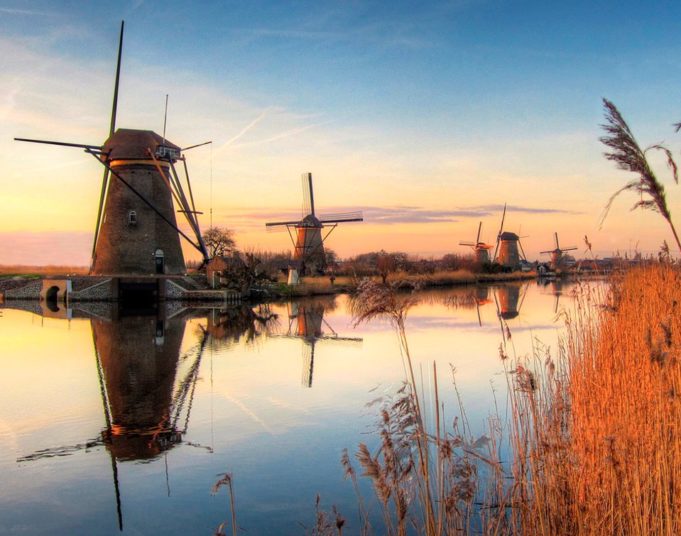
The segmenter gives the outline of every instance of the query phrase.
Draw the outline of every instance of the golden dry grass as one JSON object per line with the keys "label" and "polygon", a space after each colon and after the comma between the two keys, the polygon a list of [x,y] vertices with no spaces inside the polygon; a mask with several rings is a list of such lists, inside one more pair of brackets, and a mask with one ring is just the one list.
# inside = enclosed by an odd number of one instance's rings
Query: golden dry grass
{"label": "golden dry grass", "polygon": [[548,362],[539,375],[518,366],[513,382],[515,474],[512,502],[523,506],[513,511],[517,533],[547,535],[676,535],[681,533],[681,314],[681,273],[670,266],[658,265],[631,271],[615,284],[601,308],[594,308],[595,296],[588,290],[581,295],[578,306],[568,317],[568,332],[563,350],[563,363]]}
{"label": "golden dry grass", "polygon": [[[383,527],[369,527],[365,513],[360,515],[361,534],[405,534],[409,525],[419,534],[435,535],[479,533],[489,535],[593,536],[606,534],[619,536],[670,535],[681,534],[681,279],[680,270],[663,264],[636,268],[612,283],[610,291],[582,286],[574,310],[566,315],[567,331],[555,361],[547,348],[536,344],[534,361],[523,358],[511,363],[502,344],[500,354],[507,366],[511,414],[509,442],[511,461],[503,464],[496,458],[502,430],[498,419],[491,418],[486,448],[476,449],[479,441],[469,435],[462,401],[453,429],[447,430],[437,417],[432,430],[422,419],[422,395],[413,371],[404,320],[411,303],[408,296],[395,294],[395,287],[365,280],[353,302],[353,315],[357,323],[379,315],[391,318],[396,328],[407,372],[405,386],[394,398],[381,401],[380,452],[374,456],[361,444],[356,456],[383,509]],[[356,487],[354,470],[346,453],[341,461]],[[435,412],[439,416],[437,371],[433,369]],[[365,502],[359,497],[361,513]]]}

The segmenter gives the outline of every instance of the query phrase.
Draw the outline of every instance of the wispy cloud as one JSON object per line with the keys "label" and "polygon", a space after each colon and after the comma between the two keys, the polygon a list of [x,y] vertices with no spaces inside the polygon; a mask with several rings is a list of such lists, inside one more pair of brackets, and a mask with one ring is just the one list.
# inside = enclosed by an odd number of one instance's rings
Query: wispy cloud
{"label": "wispy cloud", "polygon": [[30,10],[15,8],[0,7],[0,13],[11,15],[37,16],[55,16],[55,13],[40,11]]}
{"label": "wispy cloud", "polygon": [[[329,207],[320,217],[331,214],[335,216],[344,213],[361,211],[365,222],[380,225],[408,224],[453,223],[469,218],[481,218],[500,215],[503,210],[503,204],[491,204],[469,207],[460,207],[452,209],[430,209],[418,206],[399,205],[390,207],[370,206],[361,206],[355,207],[347,206]],[[244,226],[261,226],[263,221],[286,221],[295,220],[301,217],[300,211],[275,209],[269,212],[247,210],[232,216]],[[577,212],[563,209],[507,205],[507,213],[542,214],[580,214]]]}

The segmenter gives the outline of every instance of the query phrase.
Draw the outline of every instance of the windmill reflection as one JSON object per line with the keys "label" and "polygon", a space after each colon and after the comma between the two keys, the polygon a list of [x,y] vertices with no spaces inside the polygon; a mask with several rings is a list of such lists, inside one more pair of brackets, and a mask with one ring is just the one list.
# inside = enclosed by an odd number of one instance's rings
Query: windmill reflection
{"label": "windmill reflection", "polygon": [[529,284],[525,283],[516,284],[510,283],[494,288],[494,298],[501,331],[504,344],[511,339],[511,332],[508,321],[517,318],[520,314],[527,292]]}
{"label": "windmill reflection", "polygon": [[[306,387],[312,387],[316,343],[321,342],[335,341],[343,343],[361,343],[363,338],[341,337],[324,318],[324,313],[332,311],[336,308],[335,297],[304,300],[290,303],[289,308],[289,326],[285,337],[298,338],[303,341],[302,352],[302,385]],[[328,329],[326,333],[324,328]]]}
{"label": "windmill reflection", "polygon": [[[201,311],[185,309],[171,313],[161,308],[150,315],[130,314],[114,305],[104,307],[99,303],[88,310],[69,311],[68,317],[90,317],[105,427],[95,438],[77,444],[44,449],[17,459],[20,463],[73,454],[103,445],[110,455],[119,529],[123,529],[123,516],[118,474],[118,463],[131,461],[146,463],[153,461],[181,442],[188,429],[194,395],[202,359],[209,341],[239,340],[244,335],[249,339],[255,337],[277,315],[261,316],[249,308]],[[197,343],[183,354],[181,350],[187,320],[198,317],[205,318],[205,322],[199,324]],[[212,448],[192,443],[186,444],[212,452]]]}
{"label": "windmill reflection", "polygon": [[[91,319],[106,426],[102,434],[104,444],[118,460],[151,460],[181,441],[182,435],[186,433],[191,405],[186,403],[193,395],[203,352],[207,339],[205,335],[186,355],[180,356],[180,349],[184,334],[186,318],[123,316],[112,322],[98,319]],[[180,363],[189,365],[178,383],[176,377]]]}
{"label": "windmill reflection", "polygon": [[548,292],[554,296],[554,302],[553,313],[556,314],[558,313],[560,298],[563,293],[563,280],[559,278],[542,278],[537,280],[537,285],[542,287],[548,290]]}

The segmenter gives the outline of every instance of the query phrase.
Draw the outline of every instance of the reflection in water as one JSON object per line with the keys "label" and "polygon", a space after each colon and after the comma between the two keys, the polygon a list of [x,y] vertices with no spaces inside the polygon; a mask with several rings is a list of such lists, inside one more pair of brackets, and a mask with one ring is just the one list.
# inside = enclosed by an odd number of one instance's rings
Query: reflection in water
{"label": "reflection in water", "polygon": [[238,343],[243,336],[248,344],[265,334],[269,334],[277,325],[278,316],[271,312],[267,304],[261,304],[256,310],[246,305],[239,307],[231,307],[224,309],[210,309],[207,315],[207,326],[206,330],[210,336],[211,345],[216,348]]}
{"label": "reflection in water", "polygon": [[[289,304],[289,325],[286,337],[299,338],[303,341],[302,354],[303,360],[301,385],[312,388],[315,352],[315,347],[318,341],[333,341],[349,343],[361,343],[363,338],[340,337],[324,318],[324,313],[333,311],[336,307],[335,297],[303,300]],[[323,331],[323,325],[329,330],[328,334]]]}
{"label": "reflection in water", "polygon": [[[399,385],[403,378],[390,325],[380,322],[360,327],[359,337],[341,337],[353,334],[347,296],[255,307],[171,311],[131,316],[93,304],[89,316],[74,308],[60,311],[69,322],[6,312],[0,322],[26,330],[3,340],[8,386],[0,418],[0,440],[6,452],[0,470],[6,483],[0,515],[13,515],[17,526],[31,519],[36,501],[56,505],[43,518],[64,534],[110,534],[116,518],[132,533],[197,534],[202,522],[212,531],[221,507],[204,499],[217,471],[239,470],[239,510],[251,534],[294,534],[308,512],[309,499],[318,492],[337,497],[338,450],[366,440],[364,432],[373,421],[363,406],[376,386]],[[559,281],[541,287],[531,283],[420,291],[412,296],[419,301],[409,313],[408,327],[419,366],[455,364],[460,382],[467,387],[470,414],[487,416],[489,382],[501,369],[495,352],[510,323],[518,353],[528,348],[534,336],[553,337],[554,295],[561,292]],[[74,377],[73,400],[48,405]],[[167,482],[181,482],[168,500],[162,481],[168,466],[172,470]],[[264,485],[263,474],[289,485],[282,488]],[[361,348],[329,347],[330,343],[356,343],[366,341]],[[56,457],[96,449],[91,456]],[[24,456],[15,463],[16,457],[45,446],[55,447]],[[302,385],[298,384],[300,349],[302,353]],[[67,513],[77,520],[76,529],[70,530]],[[351,488],[343,500],[355,506]],[[301,451],[311,463],[297,464]],[[74,496],[85,497],[82,503],[73,502]],[[204,444],[205,452],[192,448]]]}
{"label": "reflection in water", "polygon": [[[105,315],[98,314],[90,319],[97,363],[97,368],[105,425],[97,438],[78,444],[40,450],[16,460],[22,462],[72,454],[78,451],[104,445],[110,455],[119,529],[124,529],[117,463],[126,461],[149,462],[181,442],[188,429],[193,398],[203,354],[209,339],[213,342],[238,341],[243,335],[249,341],[260,335],[277,316],[273,314],[258,314],[248,307],[221,310],[213,309],[208,311],[205,326],[199,324],[201,334],[196,345],[181,355],[181,347],[187,320],[197,313],[187,309],[173,315],[162,312],[152,315],[129,314],[116,308],[108,309]],[[211,447],[202,447],[211,452]]]}
{"label": "reflection in water", "polygon": [[538,286],[548,289],[550,293],[554,296],[554,306],[553,311],[556,315],[558,312],[560,297],[563,293],[563,280],[559,278],[542,278],[537,281]]}

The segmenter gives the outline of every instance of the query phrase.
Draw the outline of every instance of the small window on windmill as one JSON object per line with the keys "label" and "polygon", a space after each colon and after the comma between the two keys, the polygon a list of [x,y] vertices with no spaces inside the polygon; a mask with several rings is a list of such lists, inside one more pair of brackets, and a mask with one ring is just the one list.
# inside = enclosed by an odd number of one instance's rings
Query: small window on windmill
{"label": "small window on windmill", "polygon": [[160,158],[175,159],[179,159],[179,151],[173,148],[163,145],[158,145],[156,151],[156,156]]}
{"label": "small window on windmill", "polygon": [[131,226],[136,226],[137,224],[137,215],[136,211],[132,210],[128,212],[128,225]]}

